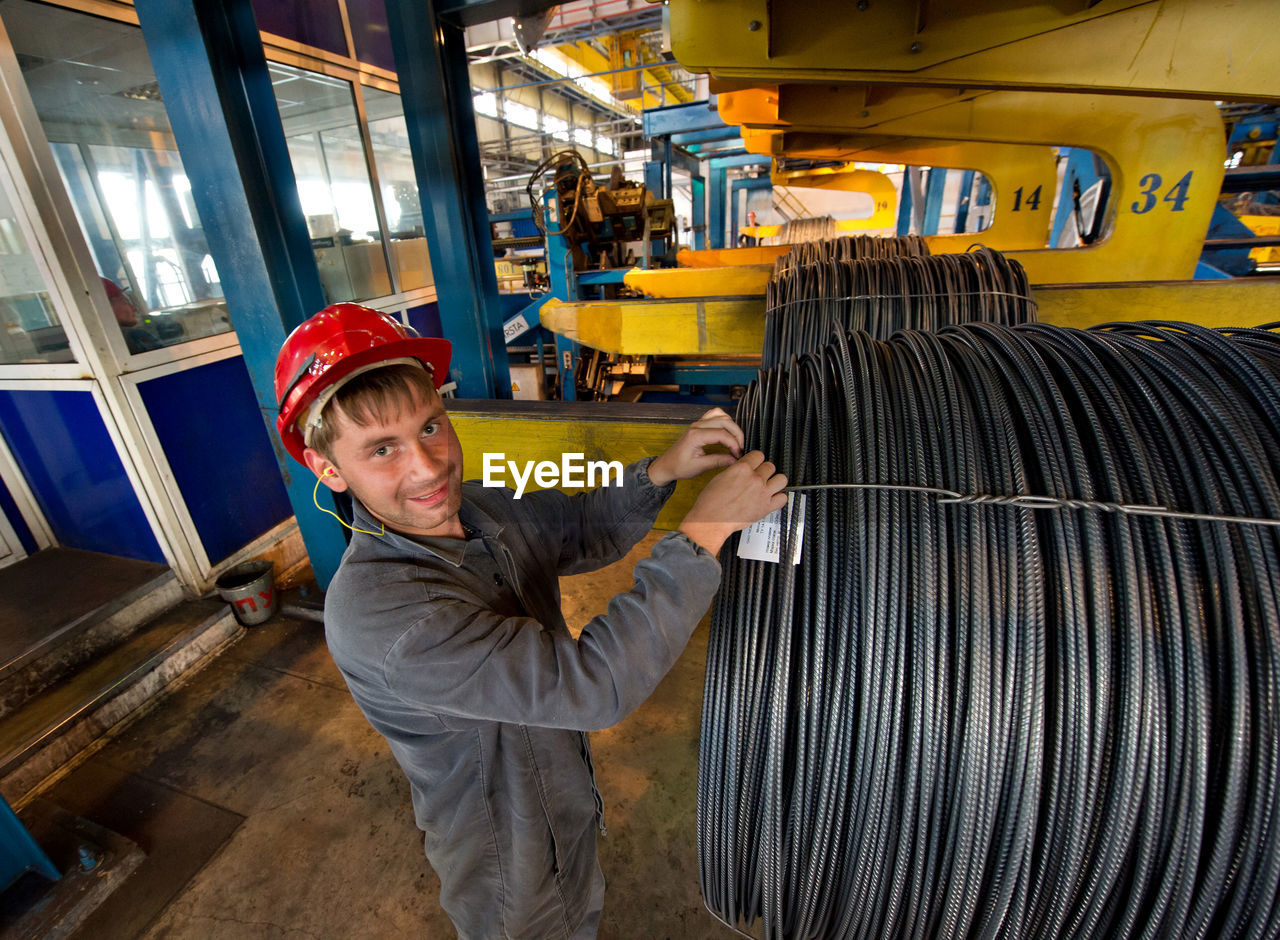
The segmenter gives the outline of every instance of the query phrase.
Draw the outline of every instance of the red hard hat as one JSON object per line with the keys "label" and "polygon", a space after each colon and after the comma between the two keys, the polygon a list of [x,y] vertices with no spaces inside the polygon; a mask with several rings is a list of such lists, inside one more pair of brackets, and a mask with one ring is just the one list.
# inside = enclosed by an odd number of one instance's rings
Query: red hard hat
{"label": "red hard hat", "polygon": [[359,304],[339,303],[327,307],[297,327],[286,339],[276,361],[274,383],[279,412],[276,426],[282,440],[291,455],[303,463],[304,435],[297,423],[321,394],[357,370],[380,361],[410,357],[420,360],[432,373],[436,389],[447,379],[451,344],[444,339],[419,337],[391,317]]}

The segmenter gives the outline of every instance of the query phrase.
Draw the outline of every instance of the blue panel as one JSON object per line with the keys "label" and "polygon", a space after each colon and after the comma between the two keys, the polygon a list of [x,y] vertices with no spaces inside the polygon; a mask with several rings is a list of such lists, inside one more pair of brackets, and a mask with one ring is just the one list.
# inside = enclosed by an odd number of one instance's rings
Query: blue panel
{"label": "blue panel", "polygon": [[432,302],[409,308],[405,311],[410,326],[416,330],[421,335],[426,337],[443,338],[443,332],[438,303]]}
{"label": "blue panel", "polygon": [[358,61],[394,71],[395,66],[385,8],[384,0],[346,0],[348,15]]}
{"label": "blue panel", "polygon": [[162,563],[166,562],[91,394],[76,391],[0,390],[0,430],[60,545]]}
{"label": "blue panel", "polygon": [[311,46],[346,56],[348,51],[341,15],[337,0],[252,0],[252,6],[259,29]]}
{"label": "blue panel", "polygon": [[211,563],[218,563],[293,514],[243,358],[238,356],[140,383],[139,390],[174,477]]}
{"label": "blue panel", "polygon": [[14,530],[24,551],[28,554],[32,554],[36,552],[38,545],[7,487],[0,481],[0,509]]}

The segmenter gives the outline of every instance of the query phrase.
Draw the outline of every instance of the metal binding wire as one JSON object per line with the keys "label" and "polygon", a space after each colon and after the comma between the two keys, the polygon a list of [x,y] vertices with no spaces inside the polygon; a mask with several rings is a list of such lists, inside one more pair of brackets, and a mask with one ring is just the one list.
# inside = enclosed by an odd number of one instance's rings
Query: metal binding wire
{"label": "metal binding wire", "polygon": [[[739,560],[729,543],[709,640],[698,795],[701,876],[705,902],[717,917],[769,937],[1276,937],[1280,922],[1280,528],[1240,523],[1280,519],[1280,333],[1262,329],[1210,330],[1184,324],[1138,323],[1081,331],[1042,326],[965,325],[880,339],[850,332],[758,375],[738,407],[748,446],[762,449],[805,495],[803,546],[798,566]],[[1060,503],[1164,508],[1232,521],[944,501],[948,494],[1040,494]],[[799,513],[783,537],[782,558],[789,558]]]}

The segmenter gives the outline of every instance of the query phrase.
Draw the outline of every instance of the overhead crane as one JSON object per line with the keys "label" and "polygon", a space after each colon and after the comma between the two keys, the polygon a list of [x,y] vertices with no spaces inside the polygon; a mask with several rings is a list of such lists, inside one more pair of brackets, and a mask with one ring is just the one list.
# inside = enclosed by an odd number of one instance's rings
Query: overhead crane
{"label": "overhead crane", "polygon": [[[1209,285],[1192,282],[1223,183],[1224,125],[1213,99],[1277,100],[1267,3],[1202,3],[1098,2],[1071,12],[998,0],[982,3],[862,4],[815,32],[807,4],[726,0],[671,0],[671,45],[682,65],[717,78],[719,117],[740,129],[747,151],[772,158],[775,183],[783,182],[780,159],[799,157],[847,164],[885,162],[981,171],[996,194],[991,226],[981,233],[928,236],[932,252],[960,251],[977,241],[1009,253],[1025,266],[1036,291],[1041,320],[1079,326],[1108,320],[1173,316],[1213,325],[1257,321],[1280,295],[1280,286],[1265,279]],[[542,309],[542,324],[567,338],[618,355],[744,356],[758,352],[763,319],[763,295],[772,263],[787,246],[679,251],[680,269],[630,270],[622,282],[646,295],[640,300],[551,303]],[[1107,166],[1111,188],[1102,236],[1093,244],[1061,249],[1047,247],[1055,205],[1067,212],[1072,194],[1058,192],[1057,154],[1062,147],[1095,153]]]}
{"label": "overhead crane", "polygon": [[1280,61],[1280,36],[1275,29],[1276,5],[1270,0],[1100,0],[1070,4],[1014,2],[1007,0],[921,0],[913,3],[870,0],[846,4],[815,28],[813,5],[795,0],[670,0],[667,4],[672,52],[685,69],[758,85],[782,82],[840,83],[1059,91],[1071,90],[1113,94],[1253,102],[1280,102],[1275,62]]}

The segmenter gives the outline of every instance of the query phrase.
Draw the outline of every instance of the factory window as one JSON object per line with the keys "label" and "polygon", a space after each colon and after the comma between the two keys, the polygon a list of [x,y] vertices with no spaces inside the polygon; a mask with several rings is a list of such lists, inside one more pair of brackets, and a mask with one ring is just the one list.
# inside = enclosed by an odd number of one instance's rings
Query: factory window
{"label": "factory window", "polygon": [[351,82],[277,63],[270,63],[272,82],[321,281],[328,302],[363,300],[389,295],[392,291],[370,175],[360,131]]}
{"label": "factory window", "polygon": [[404,291],[426,287],[432,284],[430,261],[423,228],[423,220],[404,113],[399,95],[369,87],[362,89],[374,160],[391,247],[399,282],[398,289]]}
{"label": "factory window", "polygon": [[12,0],[3,6],[2,16],[32,98],[130,353],[137,353],[231,330],[222,292],[140,30],[131,25],[23,0]]}
{"label": "factory window", "polygon": [[30,253],[6,194],[0,189],[0,325],[0,364],[69,362],[73,360],[66,335],[52,306],[42,278]]}
{"label": "factory window", "polygon": [[550,134],[554,139],[565,142],[570,141],[569,125],[567,121],[544,113],[543,118],[543,125],[544,131]]}
{"label": "factory window", "polygon": [[503,102],[503,113],[509,123],[529,129],[539,130],[539,112],[534,108],[512,101],[508,100]]}
{"label": "factory window", "polygon": [[497,119],[498,118],[497,97],[491,92],[486,92],[474,95],[473,100],[474,109],[477,114]]}

